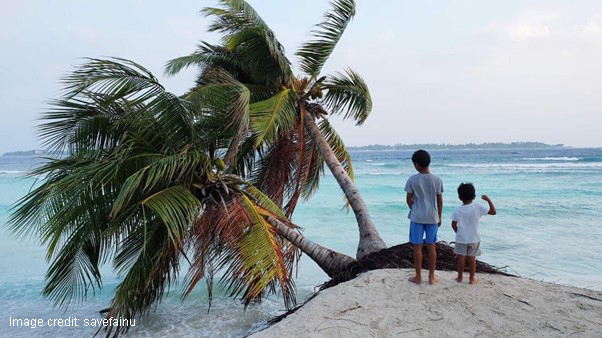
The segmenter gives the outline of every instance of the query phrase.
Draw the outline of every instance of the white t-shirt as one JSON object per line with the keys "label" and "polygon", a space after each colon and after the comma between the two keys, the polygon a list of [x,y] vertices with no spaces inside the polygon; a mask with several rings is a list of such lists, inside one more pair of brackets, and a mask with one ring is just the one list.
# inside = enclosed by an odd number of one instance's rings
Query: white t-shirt
{"label": "white t-shirt", "polygon": [[455,242],[458,243],[475,243],[480,242],[479,225],[479,218],[488,213],[489,209],[487,206],[472,202],[472,203],[459,206],[455,209],[451,217],[452,220],[457,222],[457,230]]}

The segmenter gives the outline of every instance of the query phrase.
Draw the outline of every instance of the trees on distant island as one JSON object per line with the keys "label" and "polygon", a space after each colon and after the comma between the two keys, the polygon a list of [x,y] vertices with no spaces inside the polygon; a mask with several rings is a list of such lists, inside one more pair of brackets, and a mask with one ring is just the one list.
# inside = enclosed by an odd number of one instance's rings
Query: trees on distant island
{"label": "trees on distant island", "polygon": [[[509,143],[490,142],[477,144],[476,143],[460,144],[405,144],[385,145],[377,144],[362,146],[351,146],[346,148],[349,150],[404,150],[427,149],[501,149],[505,148],[528,149],[555,148],[570,148],[562,144],[548,144],[540,142],[513,142]],[[4,153],[2,156],[40,156],[48,154],[43,150],[29,150],[27,151],[17,151]]]}
{"label": "trees on distant island", "polygon": [[7,152],[2,155],[3,156],[36,156],[41,155],[45,153],[43,150],[28,150],[26,151],[19,151]]}
{"label": "trees on distant island", "polygon": [[488,142],[479,144],[474,143],[462,144],[405,144],[385,145],[377,144],[362,146],[347,147],[350,150],[407,150],[426,149],[430,150],[443,149],[506,149],[510,148],[523,149],[557,148],[565,148],[565,144],[548,144],[540,142],[514,142],[508,143]]}

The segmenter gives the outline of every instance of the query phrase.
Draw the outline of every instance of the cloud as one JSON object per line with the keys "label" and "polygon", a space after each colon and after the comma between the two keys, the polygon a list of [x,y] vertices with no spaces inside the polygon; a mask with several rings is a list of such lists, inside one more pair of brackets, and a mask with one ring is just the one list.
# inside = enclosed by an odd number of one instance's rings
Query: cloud
{"label": "cloud", "polygon": [[103,37],[103,35],[101,31],[93,27],[88,25],[79,24],[75,24],[68,27],[68,33],[72,36],[81,40],[88,42],[93,42],[97,41]]}
{"label": "cloud", "polygon": [[552,30],[556,20],[562,16],[560,12],[547,9],[528,9],[514,15],[511,20],[505,22],[495,23],[483,28],[482,33],[487,34],[492,34],[500,38],[522,41],[532,39],[539,39],[548,37],[553,33]]}
{"label": "cloud", "polygon": [[574,27],[575,31],[584,35],[585,36],[598,37],[602,37],[602,15],[597,15],[589,20],[589,22],[583,25],[579,24],[575,24]]}
{"label": "cloud", "polygon": [[543,9],[527,9],[516,14],[508,21],[495,23],[488,26],[481,30],[478,34],[487,36],[488,38],[498,40],[507,40],[508,42],[523,43],[538,43],[547,42],[551,44],[555,44],[561,42],[570,43],[572,39],[594,38],[587,42],[599,41],[602,36],[602,14],[588,14],[576,13],[567,8],[561,9]]}
{"label": "cloud", "polygon": [[568,8],[560,10],[529,9],[515,15],[508,20],[491,25],[480,31],[481,37],[478,41],[483,54],[479,61],[470,70],[475,88],[474,95],[488,104],[490,114],[500,114],[513,123],[507,126],[508,130],[527,126],[538,139],[564,139],[566,143],[591,145],[596,137],[593,132],[579,131],[585,121],[600,125],[602,118],[598,112],[602,99],[595,89],[602,87],[602,68],[599,61],[602,57],[602,16],[595,13],[579,13]]}
{"label": "cloud", "polygon": [[4,0],[0,1],[0,12],[4,14],[5,15],[9,14],[13,14],[13,15],[26,10],[32,5],[31,1],[27,0]]}
{"label": "cloud", "polygon": [[560,16],[561,13],[542,10],[529,10],[521,13],[510,22],[503,26],[503,31],[509,38],[521,40],[530,39],[545,38],[550,36],[550,25],[554,24],[554,20]]}

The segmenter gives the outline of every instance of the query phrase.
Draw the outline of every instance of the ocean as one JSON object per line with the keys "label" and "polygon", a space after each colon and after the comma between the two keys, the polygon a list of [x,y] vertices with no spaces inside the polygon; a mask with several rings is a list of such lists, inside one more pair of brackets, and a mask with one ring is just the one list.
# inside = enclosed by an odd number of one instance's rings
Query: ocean
{"label": "ocean", "polygon": [[[473,182],[479,195],[486,194],[491,197],[498,211],[497,216],[487,216],[481,221],[482,251],[481,260],[497,266],[507,266],[507,271],[532,279],[602,290],[602,149],[561,149],[432,150],[431,172],[440,176],[445,184],[443,222],[437,238],[449,242],[454,240],[449,218],[453,210],[461,202],[457,199],[456,188],[461,182]],[[0,158],[0,329],[0,336],[25,337],[92,336],[96,328],[82,325],[84,319],[100,319],[99,310],[108,306],[113,290],[119,281],[108,266],[103,267],[103,290],[65,311],[56,308],[41,296],[46,268],[44,249],[34,240],[18,241],[6,231],[5,222],[9,214],[11,205],[27,192],[34,183],[33,178],[23,178],[24,173],[36,160],[30,157],[4,157]],[[208,313],[206,289],[198,288],[185,302],[180,302],[180,290],[176,287],[144,318],[136,321],[128,337],[174,336],[179,337],[240,337],[263,326],[266,320],[284,310],[283,302],[275,296],[244,310],[240,302],[217,292]],[[407,207],[403,190],[406,179],[415,172],[411,163],[411,151],[353,151],[352,156],[358,187],[385,242],[390,246],[408,241]],[[318,194],[298,207],[292,220],[304,229],[304,234],[312,240],[330,248],[354,256],[358,237],[354,215],[344,210],[342,193],[333,178],[328,173],[323,179]],[[311,294],[327,278],[311,260],[303,256],[296,280],[299,302]],[[45,325],[33,328],[9,326],[12,318],[44,320]],[[78,326],[48,326],[48,320],[74,318],[79,318]]]}

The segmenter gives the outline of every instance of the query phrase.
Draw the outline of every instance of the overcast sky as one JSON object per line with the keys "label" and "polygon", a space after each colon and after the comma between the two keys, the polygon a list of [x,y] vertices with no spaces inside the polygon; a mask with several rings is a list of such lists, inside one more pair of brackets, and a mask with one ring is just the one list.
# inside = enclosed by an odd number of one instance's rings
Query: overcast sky
{"label": "overcast sky", "polygon": [[[442,1],[358,0],[357,15],[323,71],[332,72],[349,66],[363,75],[370,87],[374,103],[373,113],[363,127],[357,128],[350,122],[335,122],[347,145],[409,143],[445,143],[539,141],[577,146],[602,146],[602,0],[555,1],[551,0],[493,1]],[[172,78],[164,78],[162,70],[166,60],[191,53],[199,40],[216,41],[216,36],[204,32],[208,21],[197,13],[203,6],[216,5],[216,1],[148,1],[142,0],[62,1],[0,0],[0,152],[39,148],[34,127],[48,100],[58,96],[58,80],[84,57],[117,56],[134,60],[152,70],[172,92],[181,93],[191,86],[195,74],[192,70]],[[273,29],[286,48],[291,61],[298,65],[293,53],[328,6],[327,0],[296,1],[251,0],[252,4]]]}

